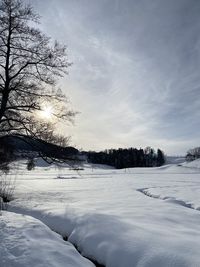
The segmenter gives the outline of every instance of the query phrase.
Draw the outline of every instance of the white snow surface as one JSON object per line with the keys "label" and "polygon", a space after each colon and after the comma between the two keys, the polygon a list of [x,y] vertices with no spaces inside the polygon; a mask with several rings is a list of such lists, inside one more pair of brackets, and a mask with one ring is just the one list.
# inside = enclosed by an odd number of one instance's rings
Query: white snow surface
{"label": "white snow surface", "polygon": [[183,164],[180,164],[185,167],[191,168],[195,168],[200,169],[200,159],[196,159],[196,160],[188,162],[184,162]]}
{"label": "white snow surface", "polygon": [[94,267],[94,265],[86,259],[82,257],[70,243],[65,241],[57,234],[51,231],[48,227],[38,220],[32,217],[4,211],[0,219],[0,238],[1,243],[0,252],[0,267],[16,267],[41,266],[55,267],[60,266],[64,267],[68,266],[73,267]]}
{"label": "white snow surface", "polygon": [[[59,168],[52,166],[45,166],[40,162],[39,167],[32,171],[26,171],[25,162],[21,161],[19,165],[16,178],[16,187],[15,198],[9,205],[9,213],[2,215],[7,219],[12,212],[31,216],[42,222],[41,226],[47,232],[46,224],[52,230],[63,236],[67,236],[69,241],[76,245],[81,254],[97,261],[107,267],[200,267],[200,262],[200,178],[200,162],[193,166],[168,165],[158,168],[135,168],[123,170],[118,170],[97,166],[84,165],[84,170],[78,171],[71,170],[67,167]],[[64,241],[60,242],[61,248],[54,246],[56,257],[54,262],[58,260],[57,267],[62,266],[62,250]],[[49,247],[51,242],[50,232],[46,243]],[[41,234],[41,245],[44,249],[45,244],[42,240],[43,236]],[[59,237],[52,235],[52,242]],[[80,266],[68,264],[66,259],[66,266]],[[40,266],[33,262],[32,266]],[[47,263],[41,266],[51,266]],[[25,244],[18,244],[23,248]],[[66,244],[66,258],[68,253]],[[7,267],[16,265],[4,265]],[[61,255],[57,254],[60,250]]]}

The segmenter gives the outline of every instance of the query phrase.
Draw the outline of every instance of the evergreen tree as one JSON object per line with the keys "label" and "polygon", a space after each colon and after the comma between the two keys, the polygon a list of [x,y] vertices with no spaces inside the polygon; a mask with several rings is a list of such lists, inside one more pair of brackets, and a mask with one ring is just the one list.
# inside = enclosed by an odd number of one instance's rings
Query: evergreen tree
{"label": "evergreen tree", "polygon": [[159,149],[157,151],[157,166],[162,166],[165,162],[165,157],[163,152]]}

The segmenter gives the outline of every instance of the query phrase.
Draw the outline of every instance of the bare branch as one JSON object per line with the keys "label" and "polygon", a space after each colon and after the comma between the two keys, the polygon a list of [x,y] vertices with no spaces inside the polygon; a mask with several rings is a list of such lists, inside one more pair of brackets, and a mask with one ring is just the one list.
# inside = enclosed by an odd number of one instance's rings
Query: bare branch
{"label": "bare branch", "polygon": [[[68,69],[71,64],[68,60],[66,53],[66,47],[60,45],[57,41],[52,47],[50,38],[46,36],[38,29],[33,27],[33,22],[39,23],[39,16],[35,13],[30,5],[24,5],[23,0],[1,0],[0,5],[0,98],[0,135],[3,133],[11,133],[26,134],[36,138],[47,139],[52,142],[64,142],[65,139],[55,133],[55,121],[62,119],[71,121],[75,114],[68,106],[67,99],[63,93],[55,89],[57,78],[66,74]],[[54,109],[53,115],[55,120],[54,122],[44,122],[36,115],[36,111],[40,111],[45,103],[49,103]]]}

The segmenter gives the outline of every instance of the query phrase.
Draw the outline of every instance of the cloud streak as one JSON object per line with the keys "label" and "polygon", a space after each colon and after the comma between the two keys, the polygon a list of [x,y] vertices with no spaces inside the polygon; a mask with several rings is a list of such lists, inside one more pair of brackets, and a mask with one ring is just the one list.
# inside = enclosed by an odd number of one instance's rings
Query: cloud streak
{"label": "cloud streak", "polygon": [[62,87],[72,100],[74,107],[81,111],[76,123],[76,127],[67,129],[73,136],[74,143],[85,149],[102,149],[112,147],[123,147],[130,146],[139,147],[150,145],[162,148],[169,154],[176,154],[183,153],[189,148],[200,144],[199,129],[200,111],[199,107],[200,101],[200,77],[199,73],[200,65],[200,2],[196,0],[156,0],[152,1],[144,0],[132,0],[128,1],[106,0],[99,1],[95,0],[48,0],[41,1],[35,0],[31,2],[42,16],[41,28],[51,36],[68,45],[70,59],[74,62],[68,77],[62,81]]}

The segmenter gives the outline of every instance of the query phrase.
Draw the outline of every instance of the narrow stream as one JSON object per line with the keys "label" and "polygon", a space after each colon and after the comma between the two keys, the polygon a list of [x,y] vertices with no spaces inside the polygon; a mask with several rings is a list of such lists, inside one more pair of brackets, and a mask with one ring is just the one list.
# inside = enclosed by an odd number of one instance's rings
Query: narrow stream
{"label": "narrow stream", "polygon": [[[103,265],[98,263],[98,262],[92,259],[82,255],[81,253],[78,249],[76,245],[75,245],[70,242],[75,248],[79,253],[80,254],[81,254],[81,256],[92,262],[96,267],[107,267]],[[64,242],[65,241],[68,241],[69,243],[68,237],[64,236],[66,237],[63,237]]]}
{"label": "narrow stream", "polygon": [[104,265],[100,264],[96,261],[95,260],[90,258],[86,256],[83,256],[75,244],[72,243],[68,240],[68,237],[67,236],[63,236],[58,232],[54,230],[51,229],[49,225],[48,225],[40,218],[36,216],[31,216],[33,215],[27,212],[22,213],[18,211],[19,212],[15,211],[17,210],[13,211],[10,209],[8,209],[8,211],[13,212],[20,214],[21,214],[25,215],[30,216],[38,220],[44,224],[52,231],[58,234],[62,237],[64,241],[67,241],[73,245],[74,247],[78,252],[81,256],[85,258],[91,262],[97,267],[107,267]]}
{"label": "narrow stream", "polygon": [[154,195],[147,191],[148,189],[152,189],[150,188],[144,188],[140,189],[137,189],[137,191],[141,193],[150,198],[159,199],[164,201],[168,201],[169,204],[170,202],[177,205],[187,208],[192,209],[198,211],[200,211],[200,208],[199,207],[197,208],[194,207],[193,204],[189,203],[187,203],[183,200],[177,199],[173,197],[168,197],[170,196],[163,197],[159,195]]}

